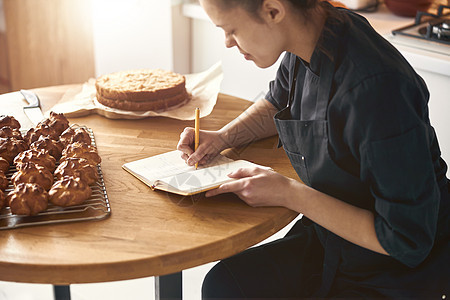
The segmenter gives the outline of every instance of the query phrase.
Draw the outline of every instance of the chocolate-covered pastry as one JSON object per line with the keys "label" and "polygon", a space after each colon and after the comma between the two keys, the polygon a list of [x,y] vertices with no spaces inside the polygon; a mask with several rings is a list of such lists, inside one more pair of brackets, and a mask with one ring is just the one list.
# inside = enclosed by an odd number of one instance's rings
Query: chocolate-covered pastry
{"label": "chocolate-covered pastry", "polygon": [[81,158],[85,159],[92,165],[98,165],[101,161],[101,159],[97,152],[97,149],[84,143],[76,142],[73,143],[68,145],[67,146],[64,150],[63,149],[61,160],[62,161],[70,157]]}
{"label": "chocolate-covered pastry", "polygon": [[6,174],[10,167],[10,164],[5,158],[1,157],[0,158],[0,170],[4,172],[4,174],[5,172]]}
{"label": "chocolate-covered pastry", "polygon": [[49,192],[49,201],[55,205],[66,207],[81,204],[85,201],[91,196],[92,191],[88,184],[84,181],[79,178],[65,176],[60,180],[56,181],[52,187]]}
{"label": "chocolate-covered pastry", "polygon": [[21,183],[16,186],[14,190],[9,193],[6,200],[10,207],[11,213],[21,215],[35,215],[47,209],[48,203],[48,194],[43,187],[37,184],[31,183]]}
{"label": "chocolate-covered pastry", "polygon": [[6,200],[6,196],[4,192],[0,190],[0,210],[4,207],[5,207],[7,202]]}
{"label": "chocolate-covered pastry", "polygon": [[0,138],[13,138],[21,140],[23,140],[23,137],[19,129],[10,127],[11,126],[5,126],[0,128]]}
{"label": "chocolate-covered pastry", "polygon": [[12,138],[0,138],[0,157],[2,157],[8,161],[11,164],[13,160],[19,153],[28,149],[28,145],[24,140],[20,140]]}
{"label": "chocolate-covered pastry", "polygon": [[58,140],[54,140],[48,137],[41,136],[38,140],[34,142],[30,145],[30,149],[39,150],[45,150],[58,161],[60,159],[63,148],[63,146],[62,142]]}
{"label": "chocolate-covered pastry", "polygon": [[3,191],[8,187],[9,183],[9,182],[4,172],[0,170],[0,190]]}
{"label": "chocolate-covered pastry", "polygon": [[30,145],[32,143],[39,139],[40,136],[43,136],[48,137],[55,140],[58,140],[59,136],[59,134],[52,128],[45,124],[40,123],[35,127],[28,130],[24,138]]}
{"label": "chocolate-covered pastry", "polygon": [[68,158],[62,162],[57,168],[54,173],[57,180],[61,180],[65,176],[70,176],[74,177],[79,178],[85,182],[90,185],[95,183],[99,178],[98,172],[96,167],[88,163],[88,161],[84,159],[80,158]]}
{"label": "chocolate-covered pastry", "polygon": [[69,122],[65,116],[61,113],[59,114],[52,111],[51,110],[49,118],[46,119],[39,123],[38,125],[44,124],[51,128],[56,132],[58,136],[69,127]]}
{"label": "chocolate-covered pastry", "polygon": [[20,124],[13,116],[9,116],[1,115],[0,118],[0,128],[3,127],[8,126],[12,128],[20,129],[21,125]]}
{"label": "chocolate-covered pastry", "polygon": [[47,169],[32,162],[27,162],[22,164],[19,170],[12,175],[11,180],[15,187],[21,183],[34,183],[38,184],[44,188],[45,190],[49,190],[53,184],[54,178],[51,172]]}
{"label": "chocolate-covered pastry", "polygon": [[61,134],[60,139],[63,142],[64,146],[68,146],[67,145],[75,142],[79,142],[84,143],[88,145],[91,145],[91,139],[89,133],[83,128],[78,128],[74,129],[73,127],[70,127],[67,129]]}
{"label": "chocolate-covered pastry", "polygon": [[22,164],[29,162],[33,162],[35,164],[43,167],[47,169],[48,171],[53,172],[56,167],[56,161],[54,157],[49,154],[47,150],[40,150],[30,149],[20,153],[14,160],[14,164],[19,171],[22,167]]}

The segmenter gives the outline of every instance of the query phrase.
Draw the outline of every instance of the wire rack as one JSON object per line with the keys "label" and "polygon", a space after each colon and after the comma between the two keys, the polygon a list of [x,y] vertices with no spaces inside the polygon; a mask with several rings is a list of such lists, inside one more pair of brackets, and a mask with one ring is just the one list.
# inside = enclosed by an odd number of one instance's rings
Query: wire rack
{"label": "wire rack", "polygon": [[[100,164],[97,167],[99,179],[96,183],[90,186],[92,190],[92,196],[80,205],[67,207],[62,207],[54,205],[50,203],[45,211],[33,216],[25,216],[12,214],[8,206],[0,211],[0,230],[10,229],[31,226],[83,221],[96,220],[101,220],[110,216],[111,210],[104,182],[103,175]],[[85,126],[80,126],[75,124],[70,127],[77,128],[82,127],[90,134],[92,146],[96,147],[95,138],[92,129]],[[16,170],[12,165],[6,175],[9,180]],[[13,189],[11,182],[5,192],[6,194]]]}

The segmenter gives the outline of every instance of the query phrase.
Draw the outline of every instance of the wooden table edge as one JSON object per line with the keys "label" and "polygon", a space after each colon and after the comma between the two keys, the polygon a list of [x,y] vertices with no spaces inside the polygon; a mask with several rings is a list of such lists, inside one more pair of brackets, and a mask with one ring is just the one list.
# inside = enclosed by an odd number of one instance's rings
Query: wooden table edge
{"label": "wooden table edge", "polygon": [[[223,254],[219,259],[216,255],[206,253],[205,250],[209,248],[208,252],[212,253],[210,245],[206,244],[200,247],[190,249],[189,251],[179,251],[185,253],[179,257],[179,252],[175,252],[162,256],[116,262],[85,264],[57,264],[44,266],[25,264],[0,262],[0,280],[4,281],[15,282],[47,284],[62,285],[116,281],[166,275],[219,260],[236,254],[264,240],[282,229],[297,217],[299,214],[286,208],[284,214],[279,216],[278,220],[269,220],[263,224],[259,224],[258,229],[261,233],[259,242],[243,243],[248,240],[246,232],[240,233],[218,242],[216,240],[214,248],[220,248]],[[185,257],[190,255],[197,256],[197,260],[181,261]],[[243,241],[240,247],[236,247],[235,243]],[[172,261],[177,263],[169,265]],[[198,255],[199,251],[203,255]],[[91,271],[95,268],[95,272]]]}

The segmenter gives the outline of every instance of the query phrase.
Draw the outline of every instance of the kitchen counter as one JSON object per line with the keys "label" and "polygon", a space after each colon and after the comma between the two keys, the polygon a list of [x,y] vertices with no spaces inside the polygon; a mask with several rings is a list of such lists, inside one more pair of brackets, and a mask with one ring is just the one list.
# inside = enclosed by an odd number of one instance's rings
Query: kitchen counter
{"label": "kitchen counter", "polygon": [[[381,4],[376,12],[368,13],[359,13],[366,17],[374,28],[382,35],[389,34],[393,28],[401,27],[414,22],[414,18],[409,18],[405,17],[397,16],[390,12],[384,4]],[[183,15],[194,19],[209,20],[207,15],[202,8],[198,3],[187,3],[183,5]]]}
{"label": "kitchen counter", "polygon": [[[413,48],[400,41],[394,41],[391,32],[396,29],[410,25],[414,23],[414,18],[397,16],[389,11],[383,3],[376,12],[370,13],[360,13],[367,19],[377,32],[383,36],[393,44],[405,57],[413,66],[416,69],[441,74],[445,76],[450,76],[450,53],[447,55],[433,52],[419,48]],[[446,4],[446,1],[437,1],[430,9],[430,13],[435,13],[439,4]]]}
{"label": "kitchen counter", "polygon": [[391,34],[391,30],[398,28],[414,23],[414,18],[398,16],[389,11],[389,9],[383,4],[381,4],[377,11],[369,13],[370,12],[364,13],[358,13],[365,17],[370,23],[378,33],[384,36]]}

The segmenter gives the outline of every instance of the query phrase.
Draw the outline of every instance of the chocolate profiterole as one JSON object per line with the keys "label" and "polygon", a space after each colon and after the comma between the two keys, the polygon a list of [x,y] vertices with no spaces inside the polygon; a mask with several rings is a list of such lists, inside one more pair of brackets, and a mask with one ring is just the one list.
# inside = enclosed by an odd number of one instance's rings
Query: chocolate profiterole
{"label": "chocolate profiterole", "polygon": [[62,142],[58,140],[54,140],[48,137],[41,136],[38,140],[34,142],[30,145],[30,149],[38,150],[44,150],[46,151],[58,161],[60,159],[63,148],[63,146]]}
{"label": "chocolate profiterole", "polygon": [[9,184],[9,181],[4,172],[0,170],[0,191],[5,191]]}
{"label": "chocolate profiterole", "polygon": [[69,122],[65,116],[61,113],[56,113],[52,111],[51,110],[49,118],[46,119],[40,122],[37,126],[38,127],[44,125],[45,125],[54,130],[58,136],[65,130],[70,127],[69,126]]}
{"label": "chocolate profiterole", "polygon": [[0,118],[0,128],[7,126],[11,127],[12,128],[20,129],[21,126],[19,122],[12,116],[1,115]]}
{"label": "chocolate profiterole", "polygon": [[91,146],[84,143],[77,142],[73,142],[75,143],[70,144],[63,150],[61,160],[62,161],[70,157],[87,159],[86,160],[92,165],[98,165],[101,161],[101,159],[97,152],[96,148]]}
{"label": "chocolate profiterole", "polygon": [[20,166],[22,167],[17,172],[12,175],[11,180],[14,186],[16,186],[21,183],[34,183],[38,184],[44,188],[45,190],[49,190],[54,182],[54,178],[51,172],[45,168],[36,164],[32,162],[27,162]]}
{"label": "chocolate profiterole", "polygon": [[89,185],[93,184],[97,182],[99,178],[98,172],[96,167],[90,164],[87,160],[80,158],[68,158],[62,162],[57,168],[54,173],[57,180],[61,180],[63,177],[68,176],[79,178],[84,181]]}
{"label": "chocolate profiterole", "polygon": [[59,139],[59,135],[55,130],[54,128],[47,126],[49,125],[39,123],[37,126],[28,130],[24,138],[28,143],[29,145],[39,139],[39,137],[43,136],[48,137],[52,139],[57,140]]}
{"label": "chocolate profiterole", "polygon": [[81,204],[88,199],[91,195],[92,191],[88,184],[84,181],[79,178],[69,177],[71,176],[65,176],[60,180],[56,181],[52,187],[49,191],[49,198],[50,202],[56,205],[65,207],[77,205]]}
{"label": "chocolate profiterole", "polygon": [[6,176],[4,172],[0,170],[0,190],[3,191],[8,187],[9,183],[9,181]]}
{"label": "chocolate profiterole", "polygon": [[76,142],[79,142],[84,143],[88,145],[91,145],[91,139],[89,133],[83,128],[78,128],[74,129],[73,127],[69,127],[60,135],[60,139],[62,143],[63,143],[65,147],[69,144]]}
{"label": "chocolate profiterole", "polygon": [[48,203],[48,194],[43,187],[37,184],[33,183],[21,183],[16,186],[14,190],[10,192],[7,196],[7,203],[9,203],[10,209],[12,214],[23,215],[32,216],[30,215],[35,215],[47,209]]}
{"label": "chocolate profiterole", "polygon": [[23,137],[19,129],[10,127],[9,126],[5,126],[0,128],[0,138],[13,138],[21,140],[23,140]]}
{"label": "chocolate profiterole", "polygon": [[6,160],[11,164],[13,160],[19,153],[28,149],[28,145],[24,140],[20,140],[13,138],[0,138],[0,157],[2,157]]}
{"label": "chocolate profiterole", "polygon": [[49,154],[46,150],[40,150],[30,149],[20,153],[14,160],[14,162],[16,169],[21,170],[21,165],[30,162],[43,167],[52,172],[56,169],[56,161],[54,157]]}
{"label": "chocolate profiterole", "polygon": [[0,212],[2,208],[5,207],[7,202],[5,193],[4,192],[0,190]]}
{"label": "chocolate profiterole", "polygon": [[10,164],[5,158],[1,157],[0,158],[0,170],[4,172],[5,173],[9,170],[10,166]]}

